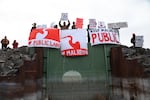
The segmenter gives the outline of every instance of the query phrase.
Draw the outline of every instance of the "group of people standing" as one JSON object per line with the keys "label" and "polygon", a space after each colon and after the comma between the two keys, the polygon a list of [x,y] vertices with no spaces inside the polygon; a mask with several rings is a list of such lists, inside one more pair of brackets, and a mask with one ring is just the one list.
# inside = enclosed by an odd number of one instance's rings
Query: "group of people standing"
{"label": "group of people standing", "polygon": [[[67,24],[64,20],[63,24],[61,24],[61,19],[58,24],[58,25],[54,25],[54,28],[58,28],[58,26],[59,24],[60,29],[62,30],[69,29],[70,25],[70,23],[69,19]],[[133,47],[135,47],[135,33],[133,33],[133,35],[131,39],[131,43],[133,44]],[[72,29],[76,29],[76,23],[73,21],[71,28]],[[34,29],[36,29],[36,23],[31,24],[33,25],[31,29],[31,31]],[[88,41],[89,43],[90,41],[90,37],[88,32]],[[87,32],[90,28],[89,27],[89,25],[88,23],[87,30]]]}
{"label": "group of people standing", "polygon": [[[62,30],[69,29],[70,25],[70,21],[68,19],[67,24],[64,20],[63,25],[61,19],[58,24],[58,25],[54,25],[54,28],[58,28],[58,26],[59,24],[60,29]],[[71,27],[71,29],[76,29],[76,26],[74,20]],[[36,23],[33,23],[32,26],[31,31],[34,29],[36,29]]]}
{"label": "group of people standing", "polygon": [[[9,39],[8,41],[7,36],[5,36],[1,41],[2,49],[6,49],[10,47],[8,47],[9,43]],[[14,49],[17,48],[18,48],[19,43],[15,40],[14,40],[12,44],[12,45]]]}

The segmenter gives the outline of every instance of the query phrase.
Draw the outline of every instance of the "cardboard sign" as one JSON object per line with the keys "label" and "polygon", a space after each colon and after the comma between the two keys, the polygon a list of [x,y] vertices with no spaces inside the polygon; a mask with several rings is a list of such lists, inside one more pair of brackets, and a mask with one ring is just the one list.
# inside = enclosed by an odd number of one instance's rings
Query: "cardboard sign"
{"label": "cardboard sign", "polygon": [[60,42],[59,29],[47,29],[39,28],[37,29],[33,29],[30,33],[29,39],[28,42],[28,46],[31,47],[45,47],[56,48],[60,48]]}
{"label": "cardboard sign", "polygon": [[76,18],[76,28],[78,28],[82,29],[83,25],[83,19],[81,18]]}
{"label": "cardboard sign", "polygon": [[43,25],[37,25],[37,28],[47,28],[47,25],[45,24],[41,24]]}
{"label": "cardboard sign", "polygon": [[118,34],[112,31],[110,31],[106,29],[107,30],[96,29],[95,30],[91,30],[89,31],[90,37],[90,39],[91,45],[106,44],[120,44]]}
{"label": "cardboard sign", "polygon": [[73,30],[61,30],[61,54],[65,56],[83,56],[88,55],[87,42],[86,43],[87,35],[87,31],[84,29],[75,29]]}
{"label": "cardboard sign", "polygon": [[143,45],[144,39],[143,41],[143,36],[135,36],[135,47],[142,47]]}
{"label": "cardboard sign", "polygon": [[128,27],[128,23],[126,22],[120,22],[116,23],[108,23],[108,28],[111,29],[113,29],[124,28]]}
{"label": "cardboard sign", "polygon": [[106,28],[106,26],[104,22],[102,21],[98,21],[98,28]]}
{"label": "cardboard sign", "polygon": [[61,13],[61,20],[66,21],[68,20],[68,13]]}
{"label": "cardboard sign", "polygon": [[96,19],[89,19],[89,29],[96,29],[97,23],[96,24]]}

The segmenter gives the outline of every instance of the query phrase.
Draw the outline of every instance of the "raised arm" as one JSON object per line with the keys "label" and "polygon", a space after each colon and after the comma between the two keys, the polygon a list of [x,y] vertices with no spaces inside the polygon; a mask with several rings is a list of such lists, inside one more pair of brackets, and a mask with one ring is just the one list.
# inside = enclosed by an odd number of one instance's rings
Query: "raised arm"
{"label": "raised arm", "polygon": [[68,23],[67,27],[71,26],[70,25],[70,21],[68,19]]}
{"label": "raised arm", "polygon": [[59,22],[59,26],[62,27],[61,23],[61,19]]}

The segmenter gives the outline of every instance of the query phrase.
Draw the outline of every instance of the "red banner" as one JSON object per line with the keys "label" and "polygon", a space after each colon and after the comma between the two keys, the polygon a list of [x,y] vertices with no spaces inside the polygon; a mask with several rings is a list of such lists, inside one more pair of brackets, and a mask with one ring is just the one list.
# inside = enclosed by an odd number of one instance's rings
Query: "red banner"
{"label": "red banner", "polygon": [[60,42],[59,29],[54,29],[46,28],[48,29],[39,28],[37,29],[35,29],[30,32],[30,34],[28,42],[28,46],[31,47],[47,47],[56,48],[60,48]]}

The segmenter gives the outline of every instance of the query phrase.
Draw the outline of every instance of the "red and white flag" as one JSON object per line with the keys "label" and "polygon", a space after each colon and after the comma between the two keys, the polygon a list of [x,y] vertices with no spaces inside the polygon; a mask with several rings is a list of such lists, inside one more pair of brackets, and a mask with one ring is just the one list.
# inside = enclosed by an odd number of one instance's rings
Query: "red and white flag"
{"label": "red and white flag", "polygon": [[48,28],[46,29],[40,28],[36,28],[38,29],[33,29],[30,33],[29,39],[28,42],[28,46],[31,47],[47,47],[56,48],[60,48],[60,37],[59,32],[60,34],[59,29],[52,29]]}
{"label": "red and white flag", "polygon": [[61,54],[65,56],[83,56],[88,55],[88,51],[87,44],[86,39],[87,41],[87,31],[84,29],[76,29],[74,30],[61,30],[61,35],[60,33],[61,41]]}

